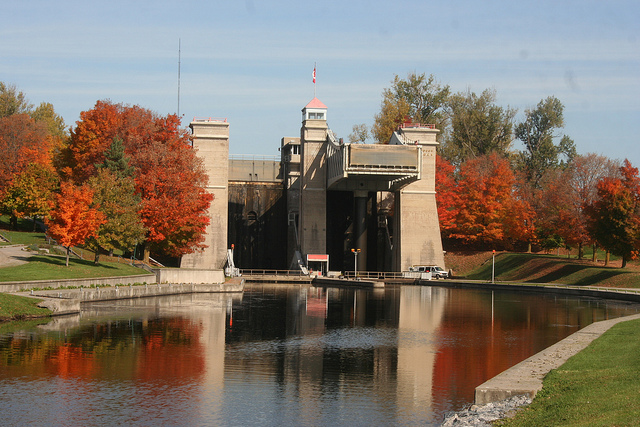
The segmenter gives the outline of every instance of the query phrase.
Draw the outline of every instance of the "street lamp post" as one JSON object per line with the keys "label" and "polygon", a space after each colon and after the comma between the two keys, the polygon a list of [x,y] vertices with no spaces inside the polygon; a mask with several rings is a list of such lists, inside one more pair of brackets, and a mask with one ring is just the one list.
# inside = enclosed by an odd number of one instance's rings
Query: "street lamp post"
{"label": "street lamp post", "polygon": [[493,250],[492,263],[492,284],[495,283],[495,250]]}
{"label": "street lamp post", "polygon": [[361,251],[361,249],[357,248],[359,249],[351,249],[351,250],[354,255],[354,276],[357,277],[357,270],[358,272],[357,265],[357,259],[358,255]]}

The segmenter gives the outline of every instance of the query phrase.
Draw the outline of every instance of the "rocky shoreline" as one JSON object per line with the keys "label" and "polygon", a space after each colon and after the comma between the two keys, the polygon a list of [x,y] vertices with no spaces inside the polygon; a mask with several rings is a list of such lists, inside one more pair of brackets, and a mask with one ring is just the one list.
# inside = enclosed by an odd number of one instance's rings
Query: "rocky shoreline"
{"label": "rocky shoreline", "polygon": [[504,400],[483,405],[472,405],[467,409],[457,412],[452,412],[445,415],[444,421],[440,426],[447,427],[461,427],[465,426],[484,427],[491,427],[491,422],[500,419],[509,417],[518,410],[531,403],[532,399],[527,396],[522,395],[520,396],[514,396]]}

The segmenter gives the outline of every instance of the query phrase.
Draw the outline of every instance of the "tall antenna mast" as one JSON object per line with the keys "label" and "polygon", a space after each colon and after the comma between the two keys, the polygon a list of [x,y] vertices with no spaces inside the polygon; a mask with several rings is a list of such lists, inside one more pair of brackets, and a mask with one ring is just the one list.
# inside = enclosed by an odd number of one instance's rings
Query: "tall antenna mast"
{"label": "tall antenna mast", "polygon": [[177,108],[177,116],[180,117],[180,79],[181,59],[181,40],[179,37],[179,48],[178,69],[178,87]]}

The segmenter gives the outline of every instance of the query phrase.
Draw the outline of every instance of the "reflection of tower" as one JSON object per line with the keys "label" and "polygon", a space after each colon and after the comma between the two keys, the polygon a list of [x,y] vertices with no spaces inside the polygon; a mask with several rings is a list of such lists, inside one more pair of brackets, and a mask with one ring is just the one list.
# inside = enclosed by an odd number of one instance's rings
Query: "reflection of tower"
{"label": "reflection of tower", "polygon": [[326,144],[328,127],[326,121],[327,107],[315,97],[302,111],[303,117],[300,142],[301,146],[300,223],[300,245],[303,256],[310,254],[327,254],[326,217],[327,184]]}
{"label": "reflection of tower", "polygon": [[405,407],[406,413],[416,413],[420,412],[425,415],[421,419],[427,419],[432,411],[433,376],[437,350],[435,338],[435,333],[441,323],[446,299],[446,289],[434,287],[409,287],[401,286],[398,334],[398,363],[397,382],[398,386],[397,403],[398,407]]}
{"label": "reflection of tower", "polygon": [[195,120],[190,124],[193,134],[193,145],[199,156],[203,161],[209,179],[206,190],[215,196],[207,212],[211,223],[207,226],[204,244],[208,246],[202,251],[183,256],[181,262],[181,268],[220,269],[224,267],[227,255],[228,191],[228,178],[229,124],[225,119],[211,119]]}
{"label": "reflection of tower", "polygon": [[[198,355],[204,358],[204,371],[201,384],[203,391],[201,395],[206,397],[202,402],[203,407],[200,412],[204,414],[223,412],[224,391],[225,355],[225,341],[227,314],[231,315],[231,304],[233,299],[242,297],[238,294],[233,295],[222,293],[199,293],[185,296],[183,300],[176,303],[175,298],[171,299],[172,304],[168,311],[178,311],[183,316],[199,327],[200,331],[199,342],[202,348],[202,354]],[[198,414],[194,414],[194,420],[198,420]]]}

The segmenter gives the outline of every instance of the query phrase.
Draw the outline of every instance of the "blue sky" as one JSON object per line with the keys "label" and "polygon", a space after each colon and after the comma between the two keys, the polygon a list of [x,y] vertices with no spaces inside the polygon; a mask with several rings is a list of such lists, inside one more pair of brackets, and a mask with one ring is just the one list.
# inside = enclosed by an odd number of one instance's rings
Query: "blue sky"
{"label": "blue sky", "polygon": [[181,43],[180,113],[186,126],[193,117],[226,117],[230,123],[230,154],[276,154],[281,136],[299,136],[301,109],[315,96],[311,73],[317,62],[317,97],[328,106],[328,124],[339,137],[347,137],[354,124],[371,124],[380,107],[381,94],[396,74],[404,78],[411,72],[434,74],[439,82],[450,85],[453,91],[496,89],[499,105],[518,108],[520,120],[524,110],[553,94],[565,104],[565,128],[561,132],[573,138],[580,153],[594,152],[618,159],[628,158],[636,167],[640,166],[640,4],[637,0],[611,1],[454,1],[268,1],[95,1],[4,0],[0,5],[3,24],[0,28],[0,81],[15,85],[35,104],[51,102],[68,125],[75,125],[81,111],[91,109],[99,99],[143,106],[161,114],[176,113],[178,105],[178,47]]}

